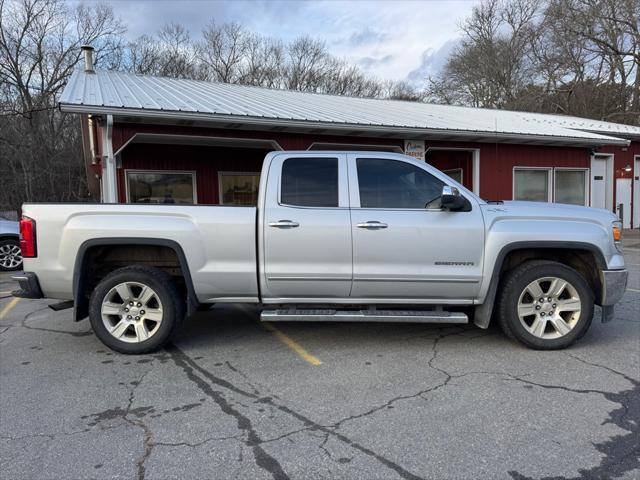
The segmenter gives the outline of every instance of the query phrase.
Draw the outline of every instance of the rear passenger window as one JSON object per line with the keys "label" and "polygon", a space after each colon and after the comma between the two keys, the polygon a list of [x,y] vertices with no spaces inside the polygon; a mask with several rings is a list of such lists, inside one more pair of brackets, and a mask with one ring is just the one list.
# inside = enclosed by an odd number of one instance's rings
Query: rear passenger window
{"label": "rear passenger window", "polygon": [[281,185],[281,203],[294,206],[319,207],[338,207],[339,188],[338,183],[338,158],[290,158],[283,161]]}

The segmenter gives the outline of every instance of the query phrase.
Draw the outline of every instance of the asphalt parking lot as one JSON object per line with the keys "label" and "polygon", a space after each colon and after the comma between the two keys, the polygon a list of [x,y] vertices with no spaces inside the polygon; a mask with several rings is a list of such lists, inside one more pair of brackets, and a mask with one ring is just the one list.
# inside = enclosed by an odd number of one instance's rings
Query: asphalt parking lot
{"label": "asphalt parking lot", "polygon": [[631,274],[628,289],[611,323],[601,325],[599,311],[588,334],[571,349],[555,352],[532,352],[510,341],[494,328],[484,331],[471,326],[440,327],[423,325],[282,323],[271,326],[259,323],[257,310],[249,307],[217,307],[189,318],[172,345],[157,354],[134,357],[112,353],[93,336],[87,321],[72,323],[70,310],[55,312],[46,307],[51,301],[13,299],[6,293],[14,287],[7,274],[0,274],[0,477],[4,479],[136,478],[140,479],[321,478],[367,479],[610,478],[636,479],[640,477],[640,243],[629,242],[625,254]]}

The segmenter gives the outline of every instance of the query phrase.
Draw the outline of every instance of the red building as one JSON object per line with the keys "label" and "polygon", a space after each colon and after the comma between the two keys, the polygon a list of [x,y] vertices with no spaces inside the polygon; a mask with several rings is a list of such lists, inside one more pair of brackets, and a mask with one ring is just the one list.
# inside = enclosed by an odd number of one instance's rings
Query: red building
{"label": "red building", "polygon": [[89,62],[86,69],[74,72],[59,102],[62,111],[80,113],[90,185],[104,202],[178,202],[208,204],[253,204],[255,200],[263,156],[271,150],[385,150],[409,153],[441,169],[485,199],[518,199],[581,204],[613,210],[621,216],[626,227],[640,227],[640,127],[565,116],[481,109],[388,100],[367,99],[267,89],[256,87],[144,76],[118,72],[94,71]]}

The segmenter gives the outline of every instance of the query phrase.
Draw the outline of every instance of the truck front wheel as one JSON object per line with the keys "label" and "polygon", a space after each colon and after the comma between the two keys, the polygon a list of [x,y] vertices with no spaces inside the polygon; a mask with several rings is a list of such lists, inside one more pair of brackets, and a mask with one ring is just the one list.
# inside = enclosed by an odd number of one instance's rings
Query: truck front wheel
{"label": "truck front wheel", "polygon": [[184,315],[184,303],[176,286],[169,275],[154,267],[132,266],[115,270],[101,280],[91,295],[89,310],[89,317],[94,332],[105,345],[118,352],[128,354],[143,354],[159,349],[166,343],[177,328]]}
{"label": "truck front wheel", "polygon": [[594,294],[585,279],[575,270],[563,264],[550,261],[531,261],[523,264],[508,273],[502,285],[498,300],[498,320],[505,334],[531,348],[545,350],[549,350],[565,348],[583,336],[590,326],[593,316]]}

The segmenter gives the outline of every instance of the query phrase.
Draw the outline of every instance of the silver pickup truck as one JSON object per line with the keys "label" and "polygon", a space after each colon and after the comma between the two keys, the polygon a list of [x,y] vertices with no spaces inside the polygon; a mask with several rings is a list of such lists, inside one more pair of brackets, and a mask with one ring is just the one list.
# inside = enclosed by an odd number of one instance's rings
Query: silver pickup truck
{"label": "silver pickup truck", "polygon": [[25,273],[16,277],[21,287],[14,296],[65,300],[57,308],[73,305],[76,321],[88,317],[97,336],[109,347],[122,353],[144,353],[160,348],[176,330],[185,315],[213,303],[260,303],[262,321],[359,321],[370,322],[473,323],[485,329],[494,318],[507,335],[534,349],[564,348],[584,335],[591,323],[595,305],[601,306],[603,322],[612,318],[614,305],[624,293],[627,277],[621,249],[621,224],[609,211],[576,206],[527,202],[487,202],[429,165],[400,154],[376,152],[279,152],[267,154],[262,169],[257,206],[202,206],[131,204],[24,204],[21,225],[21,242]]}

